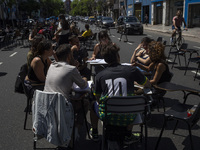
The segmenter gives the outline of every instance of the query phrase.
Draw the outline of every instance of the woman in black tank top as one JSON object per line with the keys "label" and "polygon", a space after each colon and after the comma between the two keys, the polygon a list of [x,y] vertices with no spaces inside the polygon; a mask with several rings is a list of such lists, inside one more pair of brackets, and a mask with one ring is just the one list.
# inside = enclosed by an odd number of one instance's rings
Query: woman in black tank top
{"label": "woman in black tank top", "polygon": [[44,40],[38,44],[37,50],[37,54],[31,62],[31,65],[28,71],[28,74],[25,79],[26,80],[30,81],[33,85],[33,83],[40,84],[44,84],[46,77],[47,71],[51,63],[49,57],[53,55],[53,49],[50,41]]}
{"label": "woman in black tank top", "polygon": [[112,42],[108,34],[107,35],[107,31],[100,31],[98,34],[99,43],[96,44],[94,48],[94,51],[91,58],[89,60],[99,59],[103,59],[101,55],[101,50],[103,46],[103,45],[107,45]]}

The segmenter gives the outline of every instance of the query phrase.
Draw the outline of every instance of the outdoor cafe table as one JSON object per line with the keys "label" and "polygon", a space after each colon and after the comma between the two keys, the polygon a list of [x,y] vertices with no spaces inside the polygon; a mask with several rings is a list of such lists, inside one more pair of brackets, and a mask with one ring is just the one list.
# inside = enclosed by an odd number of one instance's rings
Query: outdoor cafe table
{"label": "outdoor cafe table", "polygon": [[[107,65],[107,64],[104,59],[97,59],[93,60],[89,60],[86,62],[90,64],[90,69],[92,72],[92,67],[95,66]],[[144,75],[148,76],[152,74],[149,72],[147,72],[143,70],[138,67],[135,68],[138,68]],[[126,65],[131,66],[131,63],[121,63],[121,65]]]}
{"label": "outdoor cafe table", "polygon": [[182,91],[184,94],[184,98],[183,96],[184,102],[183,101],[184,105],[186,101],[188,96],[191,95],[196,95],[200,97],[200,90],[195,89],[184,86],[169,82],[164,82],[158,85],[154,85],[154,87],[158,89],[172,92],[175,91]]}

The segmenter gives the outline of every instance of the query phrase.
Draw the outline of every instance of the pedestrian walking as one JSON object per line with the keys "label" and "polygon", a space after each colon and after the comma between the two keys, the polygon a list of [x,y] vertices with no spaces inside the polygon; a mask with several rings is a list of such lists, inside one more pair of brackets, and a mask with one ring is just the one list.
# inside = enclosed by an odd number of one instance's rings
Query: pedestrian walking
{"label": "pedestrian walking", "polygon": [[121,35],[119,41],[121,41],[123,36],[124,35],[126,39],[125,38],[124,42],[128,42],[127,33],[128,35],[127,31],[126,24],[125,24],[121,26],[122,28]]}
{"label": "pedestrian walking", "polygon": [[148,25],[148,16],[149,15],[145,14],[145,23],[147,27]]}

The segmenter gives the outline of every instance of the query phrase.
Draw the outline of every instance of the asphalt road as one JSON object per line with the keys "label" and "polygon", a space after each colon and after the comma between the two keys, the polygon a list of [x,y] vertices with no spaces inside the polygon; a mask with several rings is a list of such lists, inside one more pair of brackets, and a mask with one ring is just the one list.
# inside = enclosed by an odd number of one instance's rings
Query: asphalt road
{"label": "asphalt road", "polygon": [[[29,48],[24,48],[20,45],[16,46],[16,45],[8,49],[0,49],[0,99],[1,103],[0,108],[0,119],[1,117],[0,130],[1,135],[0,142],[0,150],[29,150],[33,148],[33,134],[31,130],[31,115],[28,116],[27,130],[23,129],[24,118],[25,114],[24,111],[26,104],[26,97],[22,94],[14,93],[14,84],[21,65],[26,62],[26,56]],[[164,132],[163,137],[161,141],[159,149],[166,150],[182,150],[182,149],[186,150],[190,149],[190,143],[188,135],[187,126],[183,123],[179,125],[176,134],[172,134],[173,126],[176,122],[170,122]],[[156,32],[144,31],[144,35],[128,35],[128,42],[119,41],[120,34],[116,33],[116,29],[111,29],[111,38],[113,42],[120,46],[120,52],[121,62],[129,62],[131,57],[134,50],[140,42],[143,37],[148,36],[156,40],[160,36],[164,37],[169,44],[169,34],[167,34]],[[171,70],[174,74],[172,82],[193,88],[200,89],[200,78],[197,78],[195,82],[193,79],[194,75],[193,71],[195,70],[196,64],[191,63],[188,72],[184,77],[184,68],[179,66],[179,64],[175,64],[175,68]],[[163,121],[162,115],[163,113],[162,107],[158,113],[157,110],[153,110],[151,119],[148,123],[148,149],[153,150],[157,141]],[[81,137],[80,141],[76,143],[76,150],[96,150],[100,149],[100,142],[96,143],[90,140],[86,136],[86,140],[85,137],[84,127],[80,133]],[[183,92],[168,92],[165,96],[166,108],[169,108],[173,105],[179,102],[183,101]],[[198,125],[192,130],[195,148],[197,150],[198,150],[200,146],[199,139],[200,141],[199,123],[198,121]],[[185,37],[186,43],[188,43],[190,48],[195,48],[200,47],[200,43],[194,41],[194,39]],[[43,139],[37,142],[39,148],[56,148]],[[188,100],[188,104],[196,104],[199,102],[200,98],[195,96],[190,96]],[[93,32],[98,32],[100,31],[91,26]],[[85,24],[79,23],[79,26],[82,30]],[[101,124],[99,121],[99,132],[101,135]],[[167,46],[166,50],[166,54],[168,54],[169,49]],[[93,51],[89,50],[90,57]],[[181,59],[182,65],[184,61],[181,57]],[[171,63],[169,63],[170,69],[171,67]],[[89,115],[87,115],[89,123]]]}

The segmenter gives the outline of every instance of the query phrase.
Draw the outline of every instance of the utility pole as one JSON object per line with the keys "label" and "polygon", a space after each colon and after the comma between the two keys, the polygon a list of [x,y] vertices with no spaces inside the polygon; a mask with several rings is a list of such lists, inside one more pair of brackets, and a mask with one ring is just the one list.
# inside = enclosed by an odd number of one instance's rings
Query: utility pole
{"label": "utility pole", "polygon": [[123,13],[126,17],[127,15],[127,7],[126,9],[127,0],[124,0],[124,9],[125,13]]}

